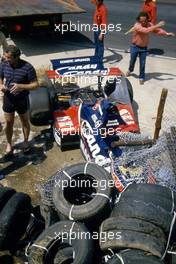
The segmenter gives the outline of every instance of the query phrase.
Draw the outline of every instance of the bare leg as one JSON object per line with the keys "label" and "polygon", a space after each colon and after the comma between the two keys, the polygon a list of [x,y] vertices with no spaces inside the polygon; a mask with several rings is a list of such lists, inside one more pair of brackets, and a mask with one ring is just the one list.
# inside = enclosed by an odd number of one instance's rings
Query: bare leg
{"label": "bare leg", "polygon": [[30,132],[30,126],[29,122],[28,113],[24,113],[26,114],[19,115],[21,121],[22,127],[24,138],[24,147],[28,145],[28,141]]}
{"label": "bare leg", "polygon": [[14,112],[12,113],[4,113],[5,121],[6,122],[5,129],[6,138],[7,140],[6,153],[8,153],[12,151],[12,137],[13,133],[14,117]]}

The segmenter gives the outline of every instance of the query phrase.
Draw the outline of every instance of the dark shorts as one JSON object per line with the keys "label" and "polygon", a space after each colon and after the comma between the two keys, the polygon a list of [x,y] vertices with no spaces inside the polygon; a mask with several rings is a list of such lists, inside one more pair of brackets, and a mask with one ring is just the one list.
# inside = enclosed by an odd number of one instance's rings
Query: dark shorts
{"label": "dark shorts", "polygon": [[12,113],[16,111],[17,113],[21,115],[26,113],[28,111],[29,107],[28,96],[20,97],[14,96],[10,96],[4,95],[3,102],[3,111],[6,113]]}

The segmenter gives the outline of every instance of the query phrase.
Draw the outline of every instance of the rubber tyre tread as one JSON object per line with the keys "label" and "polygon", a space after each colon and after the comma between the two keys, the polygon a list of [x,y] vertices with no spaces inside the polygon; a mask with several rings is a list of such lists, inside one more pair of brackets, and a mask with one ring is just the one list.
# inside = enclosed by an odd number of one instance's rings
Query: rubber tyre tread
{"label": "rubber tyre tread", "polygon": [[[73,207],[71,215],[74,220],[88,222],[92,222],[96,223],[101,222],[108,217],[111,211],[110,206],[110,200],[112,197],[113,189],[109,187],[102,189],[100,185],[96,188],[96,192],[104,195],[105,196],[98,195],[93,197],[92,200],[85,204],[81,205],[77,205]],[[65,173],[72,178],[76,175],[84,174],[85,167],[86,165],[86,174],[98,182],[103,181],[103,180],[108,184],[109,180],[112,180],[109,174],[106,170],[99,166],[93,163],[81,163],[74,165],[70,166],[59,172],[57,176],[57,180],[64,181],[69,179],[65,174]],[[57,186],[55,185],[53,189],[53,202],[59,214],[59,212],[65,217],[69,218],[72,205],[66,200],[64,196],[64,192],[61,186]]]}
{"label": "rubber tyre tread", "polygon": [[133,88],[131,82],[126,78],[125,77],[126,81],[128,90],[131,103],[133,102]]}
{"label": "rubber tyre tread", "polygon": [[29,221],[32,207],[31,205],[31,201],[30,197],[26,194],[22,193],[15,193],[9,200],[4,207],[0,214],[0,250],[8,250],[14,247],[17,242],[25,232],[26,229]]}
{"label": "rubber tyre tread", "polygon": [[4,207],[5,205],[8,201],[16,192],[14,189],[6,187],[2,187],[1,189],[0,187],[0,213],[1,211]]}
{"label": "rubber tyre tread", "polygon": [[[111,231],[111,234],[109,232],[105,232],[106,234],[106,241],[104,241],[100,240],[100,247],[102,251],[107,251],[110,247],[110,249],[114,250],[130,248],[138,249],[151,253],[151,254],[160,258],[163,256],[165,250],[166,242],[165,244],[157,238],[150,236],[150,235],[139,232],[117,229],[119,230],[115,230]],[[119,235],[119,231],[121,236],[118,240],[116,237],[118,233],[118,237]],[[113,233],[113,239],[109,239],[111,235],[111,237]]]}
{"label": "rubber tyre tread", "polygon": [[128,202],[124,201],[120,201],[115,205],[111,214],[111,217],[121,217],[121,216],[129,218],[135,218],[144,220],[154,224],[154,225],[158,226],[163,230],[165,234],[169,234],[168,233],[170,229],[170,226],[173,216],[174,215],[161,208],[149,203],[145,203],[140,201],[129,201],[128,199]]}
{"label": "rubber tyre tread", "polygon": [[50,99],[49,89],[44,87],[39,87],[38,89],[31,91],[30,90],[29,99],[29,106],[30,104],[29,115],[31,124],[36,126],[49,125],[49,122],[52,118],[52,109]]}
{"label": "rubber tyre tread", "polygon": [[[139,250],[131,249],[127,249],[129,250],[125,250],[118,252],[118,255],[121,256],[125,264],[164,264],[163,260],[162,262],[158,257],[152,255],[147,252],[146,252]],[[106,263],[109,264],[122,264],[121,260],[115,255]]]}
{"label": "rubber tyre tread", "polygon": [[54,259],[54,264],[60,264],[64,263],[69,260],[71,261],[73,258],[73,251],[71,247],[66,247],[64,248],[59,250],[56,255]]}
{"label": "rubber tyre tread", "polygon": [[174,207],[171,199],[168,199],[164,197],[160,197],[156,195],[151,193],[151,194],[143,192],[125,192],[125,190],[122,194],[121,192],[120,201],[126,201],[128,204],[128,200],[132,200],[141,201],[145,203],[150,203],[158,207],[158,206],[169,212],[173,212]]}
{"label": "rubber tyre tread", "polygon": [[103,233],[104,232],[121,229],[122,230],[126,230],[140,232],[147,234],[159,239],[165,243],[166,243],[166,237],[162,229],[159,227],[151,223],[144,220],[133,218],[129,218],[121,216],[122,217],[115,218],[117,217],[112,217],[105,220],[102,224],[100,229]]}
{"label": "rubber tyre tread", "polygon": [[[147,194],[154,195],[158,197],[166,198],[167,199],[171,199],[172,201],[172,192],[170,188],[162,186],[157,184],[153,184],[141,183],[137,184],[133,183],[128,186],[125,191],[127,193],[131,192],[140,193],[145,193],[147,196]],[[174,199],[175,197],[176,199],[176,194],[174,192]]]}
{"label": "rubber tyre tread", "polygon": [[[31,247],[30,246],[28,260],[29,264],[53,264],[54,259],[55,255],[52,256],[48,248],[52,249],[51,246],[52,244],[54,247],[54,243],[58,242],[58,243],[63,239],[57,239],[57,235],[62,234],[68,233],[69,234],[72,232],[77,235],[75,239],[71,239],[71,244],[75,252],[75,258],[73,264],[88,264],[93,263],[93,248],[94,248],[92,239],[79,239],[78,234],[87,234],[91,235],[87,228],[86,228],[84,224],[76,222],[68,221],[61,221],[51,226],[47,229],[44,230],[44,231],[37,239]],[[63,241],[64,245],[69,244],[70,235],[69,237],[69,235],[65,237]],[[51,258],[47,259],[47,252],[50,257]]]}

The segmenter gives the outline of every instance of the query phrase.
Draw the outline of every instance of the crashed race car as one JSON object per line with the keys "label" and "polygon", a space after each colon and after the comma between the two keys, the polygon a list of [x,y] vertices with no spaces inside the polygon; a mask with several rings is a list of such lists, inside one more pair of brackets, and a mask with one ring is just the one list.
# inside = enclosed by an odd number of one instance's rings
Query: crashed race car
{"label": "crashed race car", "polygon": [[[85,57],[51,60],[52,66],[52,70],[47,71],[47,77],[51,80],[49,88],[41,87],[38,89],[30,92],[30,120],[32,124],[38,126],[52,124],[54,137],[61,150],[67,147],[80,146],[83,156],[89,161],[94,161],[98,164],[109,158],[109,151],[112,147],[112,142],[118,139],[117,132],[128,132],[139,133],[139,127],[136,121],[132,106],[133,96],[133,90],[129,81],[119,68],[105,68],[100,64],[94,55],[89,57]],[[80,87],[75,84],[67,85],[61,85],[59,81],[69,77],[72,78],[96,78],[96,86]],[[112,149],[116,156],[120,155],[119,151],[115,148]],[[105,83],[103,86],[103,80]]]}

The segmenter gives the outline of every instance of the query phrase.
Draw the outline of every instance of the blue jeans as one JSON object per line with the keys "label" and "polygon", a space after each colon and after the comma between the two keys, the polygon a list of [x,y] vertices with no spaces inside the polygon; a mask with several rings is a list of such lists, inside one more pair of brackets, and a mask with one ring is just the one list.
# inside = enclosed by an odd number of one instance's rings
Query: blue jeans
{"label": "blue jeans", "polygon": [[143,48],[138,46],[134,44],[133,43],[130,50],[131,54],[129,69],[130,72],[133,72],[135,65],[137,57],[139,54],[140,70],[139,78],[145,80],[145,68],[147,52],[147,47],[145,47]]}
{"label": "blue jeans", "polygon": [[102,41],[99,40],[99,36],[101,32],[100,28],[98,31],[94,31],[94,35],[95,47],[95,57],[96,55],[99,59],[100,63],[104,64],[103,63],[104,49],[104,40]]}

